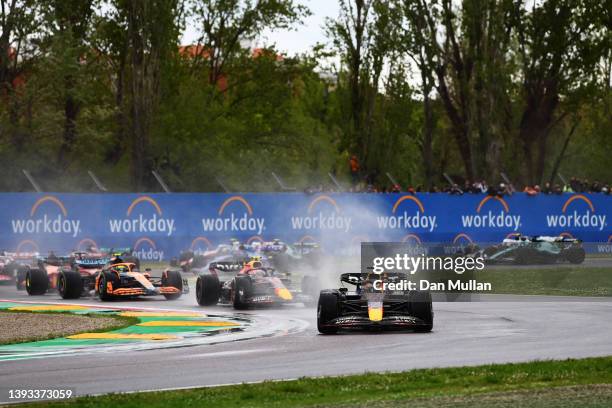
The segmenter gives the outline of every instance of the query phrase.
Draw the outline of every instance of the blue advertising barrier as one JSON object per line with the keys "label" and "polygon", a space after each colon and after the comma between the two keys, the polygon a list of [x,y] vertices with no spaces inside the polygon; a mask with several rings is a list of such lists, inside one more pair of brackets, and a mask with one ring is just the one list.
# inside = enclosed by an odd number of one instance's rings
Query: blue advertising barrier
{"label": "blue advertising barrier", "polygon": [[608,247],[612,239],[609,221],[612,216],[612,197],[600,194],[571,194],[531,197],[521,193],[502,198],[482,195],[409,194],[354,194],[346,193],[309,195],[300,193],[224,194],[210,193],[138,194],[75,194],[1,193],[0,198],[0,249],[12,251],[68,251],[94,244],[100,247],[133,247],[137,255],[146,260],[168,259],[187,249],[200,250],[211,248],[232,238],[250,242],[279,238],[287,242],[318,242],[325,248],[357,247],[361,241],[413,241],[417,243],[440,242],[455,244],[474,242],[499,242],[510,234],[543,235],[567,235]]}

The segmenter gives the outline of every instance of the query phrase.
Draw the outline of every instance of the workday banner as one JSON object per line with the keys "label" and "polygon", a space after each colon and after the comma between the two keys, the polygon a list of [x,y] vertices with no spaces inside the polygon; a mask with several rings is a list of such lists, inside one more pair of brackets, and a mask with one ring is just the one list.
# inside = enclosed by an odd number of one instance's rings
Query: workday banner
{"label": "workday banner", "polygon": [[317,242],[327,249],[358,248],[361,241],[413,241],[417,243],[440,242],[454,244],[474,242],[498,242],[511,234],[542,235],[565,235],[600,244],[600,251],[612,250],[612,197],[599,194],[571,194],[531,197],[521,194],[501,198],[482,195],[455,196],[443,194],[353,194],[347,193],[310,195],[299,193],[225,194],[209,193],[137,194],[97,194],[1,193],[0,198],[0,250],[17,251],[62,252],[94,245],[101,247],[132,247],[140,258],[150,260],[168,259],[187,249],[205,250],[233,238],[246,242],[269,240],[279,238],[287,242]]}

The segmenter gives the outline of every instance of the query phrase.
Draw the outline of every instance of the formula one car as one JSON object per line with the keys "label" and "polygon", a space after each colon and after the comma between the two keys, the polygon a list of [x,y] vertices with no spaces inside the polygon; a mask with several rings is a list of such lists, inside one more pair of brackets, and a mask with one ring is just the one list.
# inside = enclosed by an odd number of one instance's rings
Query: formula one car
{"label": "formula one car", "polygon": [[495,245],[476,251],[473,255],[483,257],[486,263],[493,264],[516,264],[520,265],[539,264],[551,264],[561,262],[569,262],[575,264],[581,264],[585,258],[585,251],[580,240],[563,236],[549,237],[551,236],[535,236],[531,237],[522,235],[516,235],[505,239],[501,244]]}
{"label": "formula one car", "polygon": [[191,272],[197,276],[209,265],[213,262],[227,262],[240,264],[248,261],[256,252],[254,248],[250,245],[240,244],[237,240],[233,240],[228,244],[220,244],[214,249],[206,251],[202,253],[196,253],[190,250],[181,252],[178,258],[173,258],[170,262],[171,266],[176,267],[180,267],[183,272]]}
{"label": "formula one car", "polygon": [[[199,275],[196,284],[196,297],[199,305],[206,306],[216,305],[218,303],[233,305],[235,309],[245,309],[250,306],[263,305],[277,305],[289,303],[300,302],[307,304],[313,302],[313,296],[293,287],[294,286],[287,276],[276,273],[273,268],[265,267],[260,259],[253,259],[245,264],[226,262],[218,262],[211,264],[209,274],[204,273]],[[302,286],[310,284],[313,288],[312,277],[303,277]]]}
{"label": "formula one car", "polygon": [[12,284],[15,280],[16,276],[15,271],[5,267],[10,264],[14,261],[10,256],[4,255],[0,255],[0,284]]}
{"label": "formula one car", "polygon": [[[25,287],[29,295],[42,295],[51,290],[57,290],[61,297],[66,299],[77,298],[85,294],[86,288],[92,285],[96,277],[104,265],[108,263],[109,259],[98,255],[93,255],[86,252],[74,252],[70,255],[65,257],[58,257],[52,254],[48,257],[39,259],[36,267],[29,268],[26,272]],[[71,278],[73,283],[78,278],[79,279],[81,291],[76,294],[75,289],[67,290],[67,280]]]}
{"label": "formula one car", "polygon": [[83,275],[76,271],[62,271],[59,280],[59,290],[63,298],[76,298],[94,291],[102,301],[112,300],[118,298],[144,296],[153,296],[162,295],[169,300],[176,300],[183,294],[188,292],[187,280],[183,280],[179,271],[165,270],[160,278],[152,278],[148,269],[144,273],[139,271],[134,263],[126,263],[117,258],[108,264],[95,275],[95,279],[83,279]]}
{"label": "formula one car", "polygon": [[383,275],[360,273],[346,273],[341,275],[341,283],[345,283],[355,286],[355,290],[351,292],[344,286],[338,289],[322,290],[319,297],[317,313],[317,328],[321,334],[333,334],[342,329],[411,329],[417,332],[428,332],[432,330],[434,313],[433,314],[431,294],[426,291],[390,291],[383,284],[396,284],[403,280],[407,279],[407,275],[402,273],[387,273]]}
{"label": "formula one car", "polygon": [[25,290],[26,274],[29,269],[37,264],[39,255],[37,252],[27,253],[3,252],[2,256],[0,256],[0,280],[11,283],[14,282],[16,286],[17,290]]}
{"label": "formula one car", "polygon": [[258,249],[260,254],[266,257],[268,261],[276,270],[284,272],[290,272],[306,268],[317,268],[321,257],[320,248],[317,243],[296,243],[292,245],[288,245],[280,240],[276,239],[270,242],[263,242]]}

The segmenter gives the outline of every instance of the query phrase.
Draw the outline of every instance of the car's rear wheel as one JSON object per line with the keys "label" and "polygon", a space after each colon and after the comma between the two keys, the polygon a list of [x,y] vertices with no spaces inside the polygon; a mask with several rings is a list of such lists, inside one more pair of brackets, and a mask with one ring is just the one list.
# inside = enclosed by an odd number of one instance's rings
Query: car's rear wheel
{"label": "car's rear wheel", "polygon": [[83,290],[83,281],[80,274],[75,271],[62,271],[58,278],[58,291],[60,295],[63,299],[75,299],[80,297]]}
{"label": "car's rear wheel", "polygon": [[337,333],[338,329],[336,326],[331,326],[327,325],[330,321],[339,317],[338,297],[334,293],[322,291],[319,296],[317,311],[317,328],[320,333],[325,334],[333,334]]}
{"label": "car's rear wheel", "polygon": [[430,292],[424,291],[411,291],[409,294],[409,302],[412,316],[418,318],[425,323],[415,328],[415,331],[420,332],[430,332],[433,327],[433,316],[434,316],[432,304],[432,300]]}
{"label": "car's rear wheel", "polygon": [[46,271],[38,269],[32,269],[26,272],[25,284],[26,290],[29,295],[41,295],[45,294],[48,289],[49,283],[49,279],[47,275]]}
{"label": "car's rear wheel", "polygon": [[161,282],[163,287],[173,287],[179,289],[179,293],[165,294],[164,295],[167,300],[174,300],[179,298],[182,294],[183,286],[183,282],[182,277],[179,271],[170,270],[165,272],[162,276],[162,280]]}
{"label": "car's rear wheel", "polygon": [[566,260],[573,264],[580,264],[584,262],[585,258],[585,252],[584,248],[580,247],[571,247],[565,250],[564,251],[564,256]]}
{"label": "car's rear wheel", "polygon": [[248,277],[244,276],[237,276],[234,280],[234,285],[232,293],[232,301],[234,308],[240,310],[248,308],[247,298],[251,295],[251,283]]}
{"label": "car's rear wheel", "polygon": [[196,284],[196,298],[199,305],[204,306],[212,306],[217,304],[220,296],[220,283],[218,277],[214,275],[209,275],[203,274],[198,277]]}

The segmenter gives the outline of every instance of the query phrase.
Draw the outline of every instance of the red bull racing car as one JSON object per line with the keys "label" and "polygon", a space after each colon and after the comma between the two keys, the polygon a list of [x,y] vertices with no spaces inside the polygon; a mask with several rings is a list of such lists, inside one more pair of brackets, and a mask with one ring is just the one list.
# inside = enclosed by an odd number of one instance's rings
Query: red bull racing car
{"label": "red bull racing car", "polygon": [[410,329],[417,332],[428,332],[432,330],[434,313],[432,306],[431,293],[424,291],[392,291],[386,289],[389,284],[396,284],[403,280],[407,279],[407,275],[402,273],[390,273],[382,275],[359,273],[346,273],[341,275],[341,284],[346,283],[355,287],[355,291],[350,291],[344,286],[338,289],[322,290],[319,297],[317,312],[317,326],[320,333],[325,334],[333,334],[343,329],[372,329],[376,330],[391,329]]}
{"label": "red bull racing car", "polygon": [[[276,273],[273,268],[265,267],[259,258],[245,263],[219,262],[211,264],[209,274],[199,274],[196,285],[196,297],[199,305],[206,306],[215,305],[219,303],[231,305],[236,309],[245,309],[251,306],[276,305],[299,302],[307,304],[313,301],[313,296],[293,287],[291,280],[285,275]],[[305,277],[308,282],[310,277]]]}

